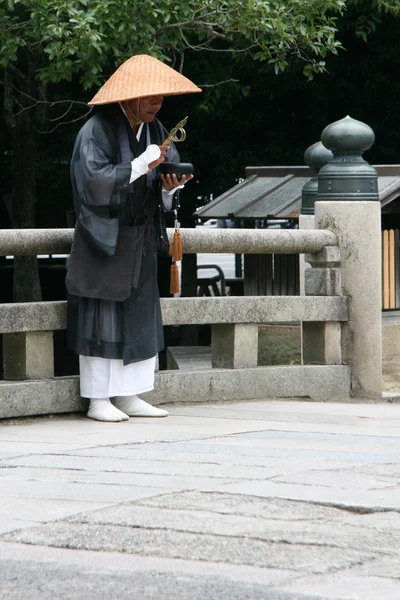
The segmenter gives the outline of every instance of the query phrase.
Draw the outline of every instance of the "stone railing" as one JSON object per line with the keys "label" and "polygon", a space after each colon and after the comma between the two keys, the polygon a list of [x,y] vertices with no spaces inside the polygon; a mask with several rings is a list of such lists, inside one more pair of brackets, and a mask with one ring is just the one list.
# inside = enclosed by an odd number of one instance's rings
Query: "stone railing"
{"label": "stone railing", "polygon": [[[171,369],[157,373],[155,390],[145,396],[154,404],[177,401],[207,402],[284,397],[307,397],[326,400],[358,398],[381,399],[381,388],[380,207],[378,202],[352,198],[348,201],[326,198],[316,203],[314,228],[302,230],[222,230],[186,229],[182,231],[184,252],[276,253],[302,253],[310,267],[304,270],[304,294],[300,296],[181,298],[161,299],[164,325],[212,324],[211,362],[208,368]],[[0,304],[0,332],[3,338],[4,381],[0,382],[0,418],[83,410],[87,403],[79,397],[78,377],[54,377],[53,331],[66,328],[66,301],[16,304]],[[258,324],[281,323],[302,323],[302,364],[295,366],[257,366]],[[0,255],[26,255],[69,252],[73,233],[70,229],[52,230],[0,230]]]}
{"label": "stone railing", "polygon": [[[348,397],[350,393],[349,367],[341,364],[341,323],[347,322],[349,313],[348,299],[340,294],[339,259],[336,234],[327,230],[293,230],[273,231],[251,230],[183,230],[183,252],[205,251],[210,252],[306,252],[316,267],[308,270],[306,289],[311,295],[299,297],[238,297],[161,299],[164,325],[212,324],[212,368],[204,370],[171,370],[158,373],[156,390],[149,395],[154,404],[171,401],[246,399],[266,397],[299,396],[322,397],[327,389],[332,396]],[[66,301],[36,303],[0,304],[0,331],[3,337],[4,381],[0,383],[0,417],[74,411],[84,408],[84,402],[79,398],[77,377],[54,377],[53,330],[66,329]],[[258,323],[302,323],[304,330],[304,367],[257,367]],[[0,234],[0,247],[3,254],[32,254],[48,252],[68,252],[72,237],[72,230],[2,230]]]}

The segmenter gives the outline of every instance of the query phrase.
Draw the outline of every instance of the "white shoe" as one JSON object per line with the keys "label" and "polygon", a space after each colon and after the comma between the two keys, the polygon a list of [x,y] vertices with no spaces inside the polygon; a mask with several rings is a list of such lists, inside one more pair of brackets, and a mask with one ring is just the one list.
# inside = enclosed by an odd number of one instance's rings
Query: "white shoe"
{"label": "white shoe", "polygon": [[111,422],[118,422],[125,421],[129,419],[128,415],[121,411],[112,404],[109,398],[98,398],[94,399],[90,399],[90,404],[87,416],[92,419],[100,421]]}
{"label": "white shoe", "polygon": [[131,417],[164,417],[168,416],[168,411],[155,407],[136,396],[120,396],[115,398],[115,405],[118,409]]}

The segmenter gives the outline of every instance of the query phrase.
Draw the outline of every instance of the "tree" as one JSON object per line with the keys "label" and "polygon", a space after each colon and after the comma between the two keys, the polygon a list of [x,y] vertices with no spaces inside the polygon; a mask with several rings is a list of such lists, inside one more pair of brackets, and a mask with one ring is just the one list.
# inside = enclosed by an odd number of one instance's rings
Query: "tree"
{"label": "tree", "polygon": [[323,128],[328,124],[349,114],[371,125],[376,133],[376,143],[368,154],[368,160],[376,164],[397,163],[400,150],[400,136],[397,125],[400,115],[399,93],[400,65],[398,58],[398,40],[400,20],[392,17],[395,13],[374,13],[375,29],[370,28],[366,44],[362,35],[355,35],[361,14],[366,14],[367,2],[349,6],[343,18],[338,23],[341,40],[346,50],[327,58],[326,66],[329,73],[308,81],[303,75],[299,64],[294,61],[277,77],[266,69],[264,63],[242,59],[226,60],[222,55],[206,64],[207,56],[195,64],[190,56],[186,62],[188,77],[200,72],[203,81],[212,76],[217,81],[224,74],[227,79],[235,77],[238,81],[210,89],[196,103],[190,124],[203,134],[196,138],[191,131],[185,144],[185,153],[189,152],[196,165],[196,174],[200,180],[205,194],[219,195],[237,183],[238,177],[244,177],[244,166],[249,165],[290,165],[303,163],[303,155],[307,146],[319,140]]}
{"label": "tree", "polygon": [[[4,87],[3,117],[8,134],[11,169],[11,194],[6,201],[12,227],[35,227],[37,167],[42,132],[51,130],[70,118],[79,117],[74,111],[75,102],[59,96],[60,84],[68,82],[75,87],[77,83],[86,90],[97,87],[129,56],[139,53],[148,53],[167,61],[175,68],[183,70],[185,56],[198,56],[199,51],[206,55],[247,57],[262,61],[279,72],[285,69],[291,60],[301,60],[307,78],[325,70],[326,55],[337,53],[341,45],[337,38],[337,20],[349,5],[358,6],[360,17],[369,11],[375,16],[381,11],[392,11],[395,15],[399,4],[393,0],[244,0],[162,0],[71,0],[0,0],[1,42],[0,65],[4,71],[3,83]],[[36,261],[21,256],[15,263],[15,301],[40,299]],[[367,16],[365,22],[357,21],[357,35],[368,34],[372,17]]]}

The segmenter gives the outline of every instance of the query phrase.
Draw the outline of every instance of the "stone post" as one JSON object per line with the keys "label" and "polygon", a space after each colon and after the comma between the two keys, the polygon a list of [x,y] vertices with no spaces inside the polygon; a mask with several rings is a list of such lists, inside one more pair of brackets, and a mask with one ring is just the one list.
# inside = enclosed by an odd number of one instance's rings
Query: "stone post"
{"label": "stone post", "polygon": [[[305,152],[304,157],[305,164],[311,168],[315,173],[314,177],[303,186],[302,192],[301,213],[299,217],[299,229],[314,229],[314,206],[318,190],[318,180],[317,176],[320,169],[330,161],[333,157],[333,153],[324,146],[321,141],[309,146]],[[299,271],[300,295],[305,295],[305,288],[304,271],[308,268],[303,254],[299,254]]]}
{"label": "stone post", "polygon": [[246,323],[241,323],[237,324],[218,324],[212,325],[212,338],[211,347],[213,368],[228,368],[232,369],[239,368],[249,368],[257,366],[258,352],[258,324]]}
{"label": "stone post", "polygon": [[54,377],[54,360],[53,337],[53,331],[39,331],[35,332],[29,332],[11,333],[3,334],[3,357],[4,379],[7,380],[45,379]]}
{"label": "stone post", "polygon": [[[329,364],[340,365],[342,361],[341,346],[341,324],[337,322],[316,322],[302,322],[302,364]],[[315,296],[326,296],[341,295],[340,251],[338,247],[329,246],[317,254],[305,254],[305,260],[312,266],[305,271],[305,294]]]}
{"label": "stone post", "polygon": [[318,176],[318,195],[315,207],[315,218],[316,228],[329,228],[337,234],[341,257],[342,293],[350,298],[350,322],[342,324],[342,361],[351,366],[351,388],[353,397],[377,400],[382,398],[382,338],[381,315],[381,217],[376,170],[362,158],[362,153],[373,145],[375,136],[372,130],[368,125],[347,117],[326,127],[322,133],[321,140],[326,147],[333,151],[334,159],[321,169]]}

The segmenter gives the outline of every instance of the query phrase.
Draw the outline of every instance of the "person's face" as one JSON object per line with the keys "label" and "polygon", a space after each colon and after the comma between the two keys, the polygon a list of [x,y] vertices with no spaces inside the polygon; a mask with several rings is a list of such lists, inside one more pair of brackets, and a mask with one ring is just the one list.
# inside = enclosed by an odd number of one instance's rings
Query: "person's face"
{"label": "person's face", "polygon": [[163,96],[159,95],[157,95],[131,100],[126,102],[126,103],[133,113],[139,120],[141,122],[147,123],[153,121],[156,115],[160,109],[162,105],[163,101]]}

